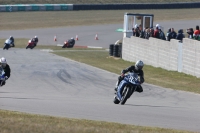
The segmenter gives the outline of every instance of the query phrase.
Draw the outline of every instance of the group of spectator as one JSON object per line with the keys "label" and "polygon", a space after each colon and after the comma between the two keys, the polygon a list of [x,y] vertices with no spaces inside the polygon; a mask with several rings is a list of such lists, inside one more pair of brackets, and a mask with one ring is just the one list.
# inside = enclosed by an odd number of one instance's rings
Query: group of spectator
{"label": "group of spectator", "polygon": [[133,34],[133,36],[140,37],[140,38],[149,39],[149,37],[152,37],[164,40],[166,40],[165,34],[164,33],[161,29],[160,25],[158,24],[157,23],[155,30],[154,28],[146,27],[143,31],[142,29],[142,25],[139,25],[138,27],[137,23],[133,29],[132,28]]}
{"label": "group of spectator", "polygon": [[193,28],[190,28],[186,30],[187,34],[188,34],[188,38],[199,40],[200,40],[200,32],[199,27],[197,24],[196,29],[194,32]]}
{"label": "group of spectator", "polygon": [[[178,32],[177,34],[174,30],[174,28],[169,28],[165,36],[164,32],[162,30],[160,25],[158,24],[157,23],[155,29],[153,28],[146,27],[143,31],[142,29],[142,25],[139,25],[138,27],[137,23],[133,29],[132,27],[133,35],[133,36],[140,37],[140,38],[149,39],[149,37],[152,37],[164,40],[170,41],[172,39],[176,39],[182,41],[185,36],[183,32],[183,29],[178,30]],[[200,40],[200,32],[199,27],[197,24],[195,32],[194,30],[193,32],[193,28],[190,28],[186,30],[187,34],[188,34],[188,38],[199,40]]]}

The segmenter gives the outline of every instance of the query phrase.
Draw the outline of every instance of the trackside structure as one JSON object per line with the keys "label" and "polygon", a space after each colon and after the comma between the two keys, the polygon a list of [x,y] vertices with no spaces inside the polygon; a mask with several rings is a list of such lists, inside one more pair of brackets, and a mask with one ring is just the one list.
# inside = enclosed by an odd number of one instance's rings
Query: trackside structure
{"label": "trackside structure", "polygon": [[[150,37],[149,40],[137,37],[132,36],[126,31],[124,31],[123,43],[122,48],[122,59],[133,62],[135,62],[138,60],[143,60],[145,64],[150,65],[155,67],[159,67],[168,70],[181,72],[195,76],[199,78],[200,76],[200,41],[195,40],[186,38],[183,39],[183,43],[180,43],[178,40],[172,39],[169,41],[165,41],[163,40]],[[125,17],[124,16],[125,20],[124,21],[126,24],[124,24],[124,30],[127,26],[127,18]],[[125,16],[127,15],[126,13]]]}
{"label": "trackside structure", "polygon": [[125,37],[129,37],[132,36],[133,33],[132,28],[136,28],[135,27],[140,25],[142,26],[142,30],[144,30],[146,26],[147,27],[153,27],[153,21],[154,15],[152,14],[139,14],[125,13],[124,16],[124,29],[123,27],[124,31],[122,32],[124,32],[123,36]]}
{"label": "trackside structure", "polygon": [[200,43],[199,41],[186,38],[183,39],[183,43],[181,43],[177,40],[173,39],[169,42],[154,38],[149,38],[149,40],[144,39],[131,36],[133,37],[127,38],[128,37],[123,38],[122,53],[122,58],[125,60],[134,62],[138,60],[143,60],[145,64],[151,65],[155,67],[160,67],[164,69],[169,70],[181,72],[192,75],[198,77],[200,77]]}

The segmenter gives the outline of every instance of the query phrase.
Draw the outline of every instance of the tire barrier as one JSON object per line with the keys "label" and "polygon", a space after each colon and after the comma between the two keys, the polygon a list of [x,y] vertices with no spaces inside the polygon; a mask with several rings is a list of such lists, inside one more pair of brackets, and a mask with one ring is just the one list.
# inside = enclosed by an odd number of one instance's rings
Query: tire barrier
{"label": "tire barrier", "polygon": [[109,47],[109,55],[112,56],[113,56],[114,44],[110,44]]}
{"label": "tire barrier", "polygon": [[73,4],[20,4],[16,5],[0,5],[0,12],[10,12],[25,11],[62,11],[73,10]]}
{"label": "tire barrier", "polygon": [[114,57],[120,57],[119,52],[119,45],[114,45],[113,54]]}
{"label": "tire barrier", "polygon": [[118,55],[118,56],[122,58],[122,44],[119,44]]}

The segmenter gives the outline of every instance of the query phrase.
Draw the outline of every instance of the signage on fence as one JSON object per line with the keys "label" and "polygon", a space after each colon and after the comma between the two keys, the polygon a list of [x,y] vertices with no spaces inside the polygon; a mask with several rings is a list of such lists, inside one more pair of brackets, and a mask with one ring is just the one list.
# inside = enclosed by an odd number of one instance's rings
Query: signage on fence
{"label": "signage on fence", "polygon": [[32,9],[32,11],[39,11],[39,6],[35,5],[31,5]]}
{"label": "signage on fence", "polygon": [[18,6],[18,11],[25,11],[25,6],[20,6],[22,5]]}
{"label": "signage on fence", "polygon": [[8,12],[12,12],[12,6],[6,6],[6,11]]}
{"label": "signage on fence", "polygon": [[47,4],[46,6],[45,4],[46,10],[47,11],[53,11],[54,10],[54,6],[49,4]]}
{"label": "signage on fence", "polygon": [[68,10],[68,6],[66,5],[61,5],[61,10]]}

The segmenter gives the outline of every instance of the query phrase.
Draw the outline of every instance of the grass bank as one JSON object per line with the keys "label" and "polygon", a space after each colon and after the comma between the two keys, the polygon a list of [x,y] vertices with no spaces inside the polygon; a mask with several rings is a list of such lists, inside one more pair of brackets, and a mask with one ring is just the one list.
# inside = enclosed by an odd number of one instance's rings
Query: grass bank
{"label": "grass bank", "polygon": [[192,132],[185,131],[181,131],[169,129],[159,128],[155,128],[138,126],[121,124],[101,121],[81,120],[75,119],[71,119],[55,117],[38,115],[34,115],[16,112],[0,110],[0,132],[3,133],[190,133]]}
{"label": "grass bank", "polygon": [[[200,19],[199,10],[200,9],[172,9],[168,10],[166,9],[162,10],[158,9],[160,10],[107,10],[103,10],[81,11],[59,11],[55,12],[51,11],[35,12],[1,12],[1,18],[0,30],[15,30],[41,28],[53,27],[74,26],[88,25],[107,24],[123,24],[123,16],[125,12],[138,13],[143,13],[154,14],[154,21],[162,21],[185,20],[189,20]],[[190,26],[194,28],[196,25],[192,26]]]}

